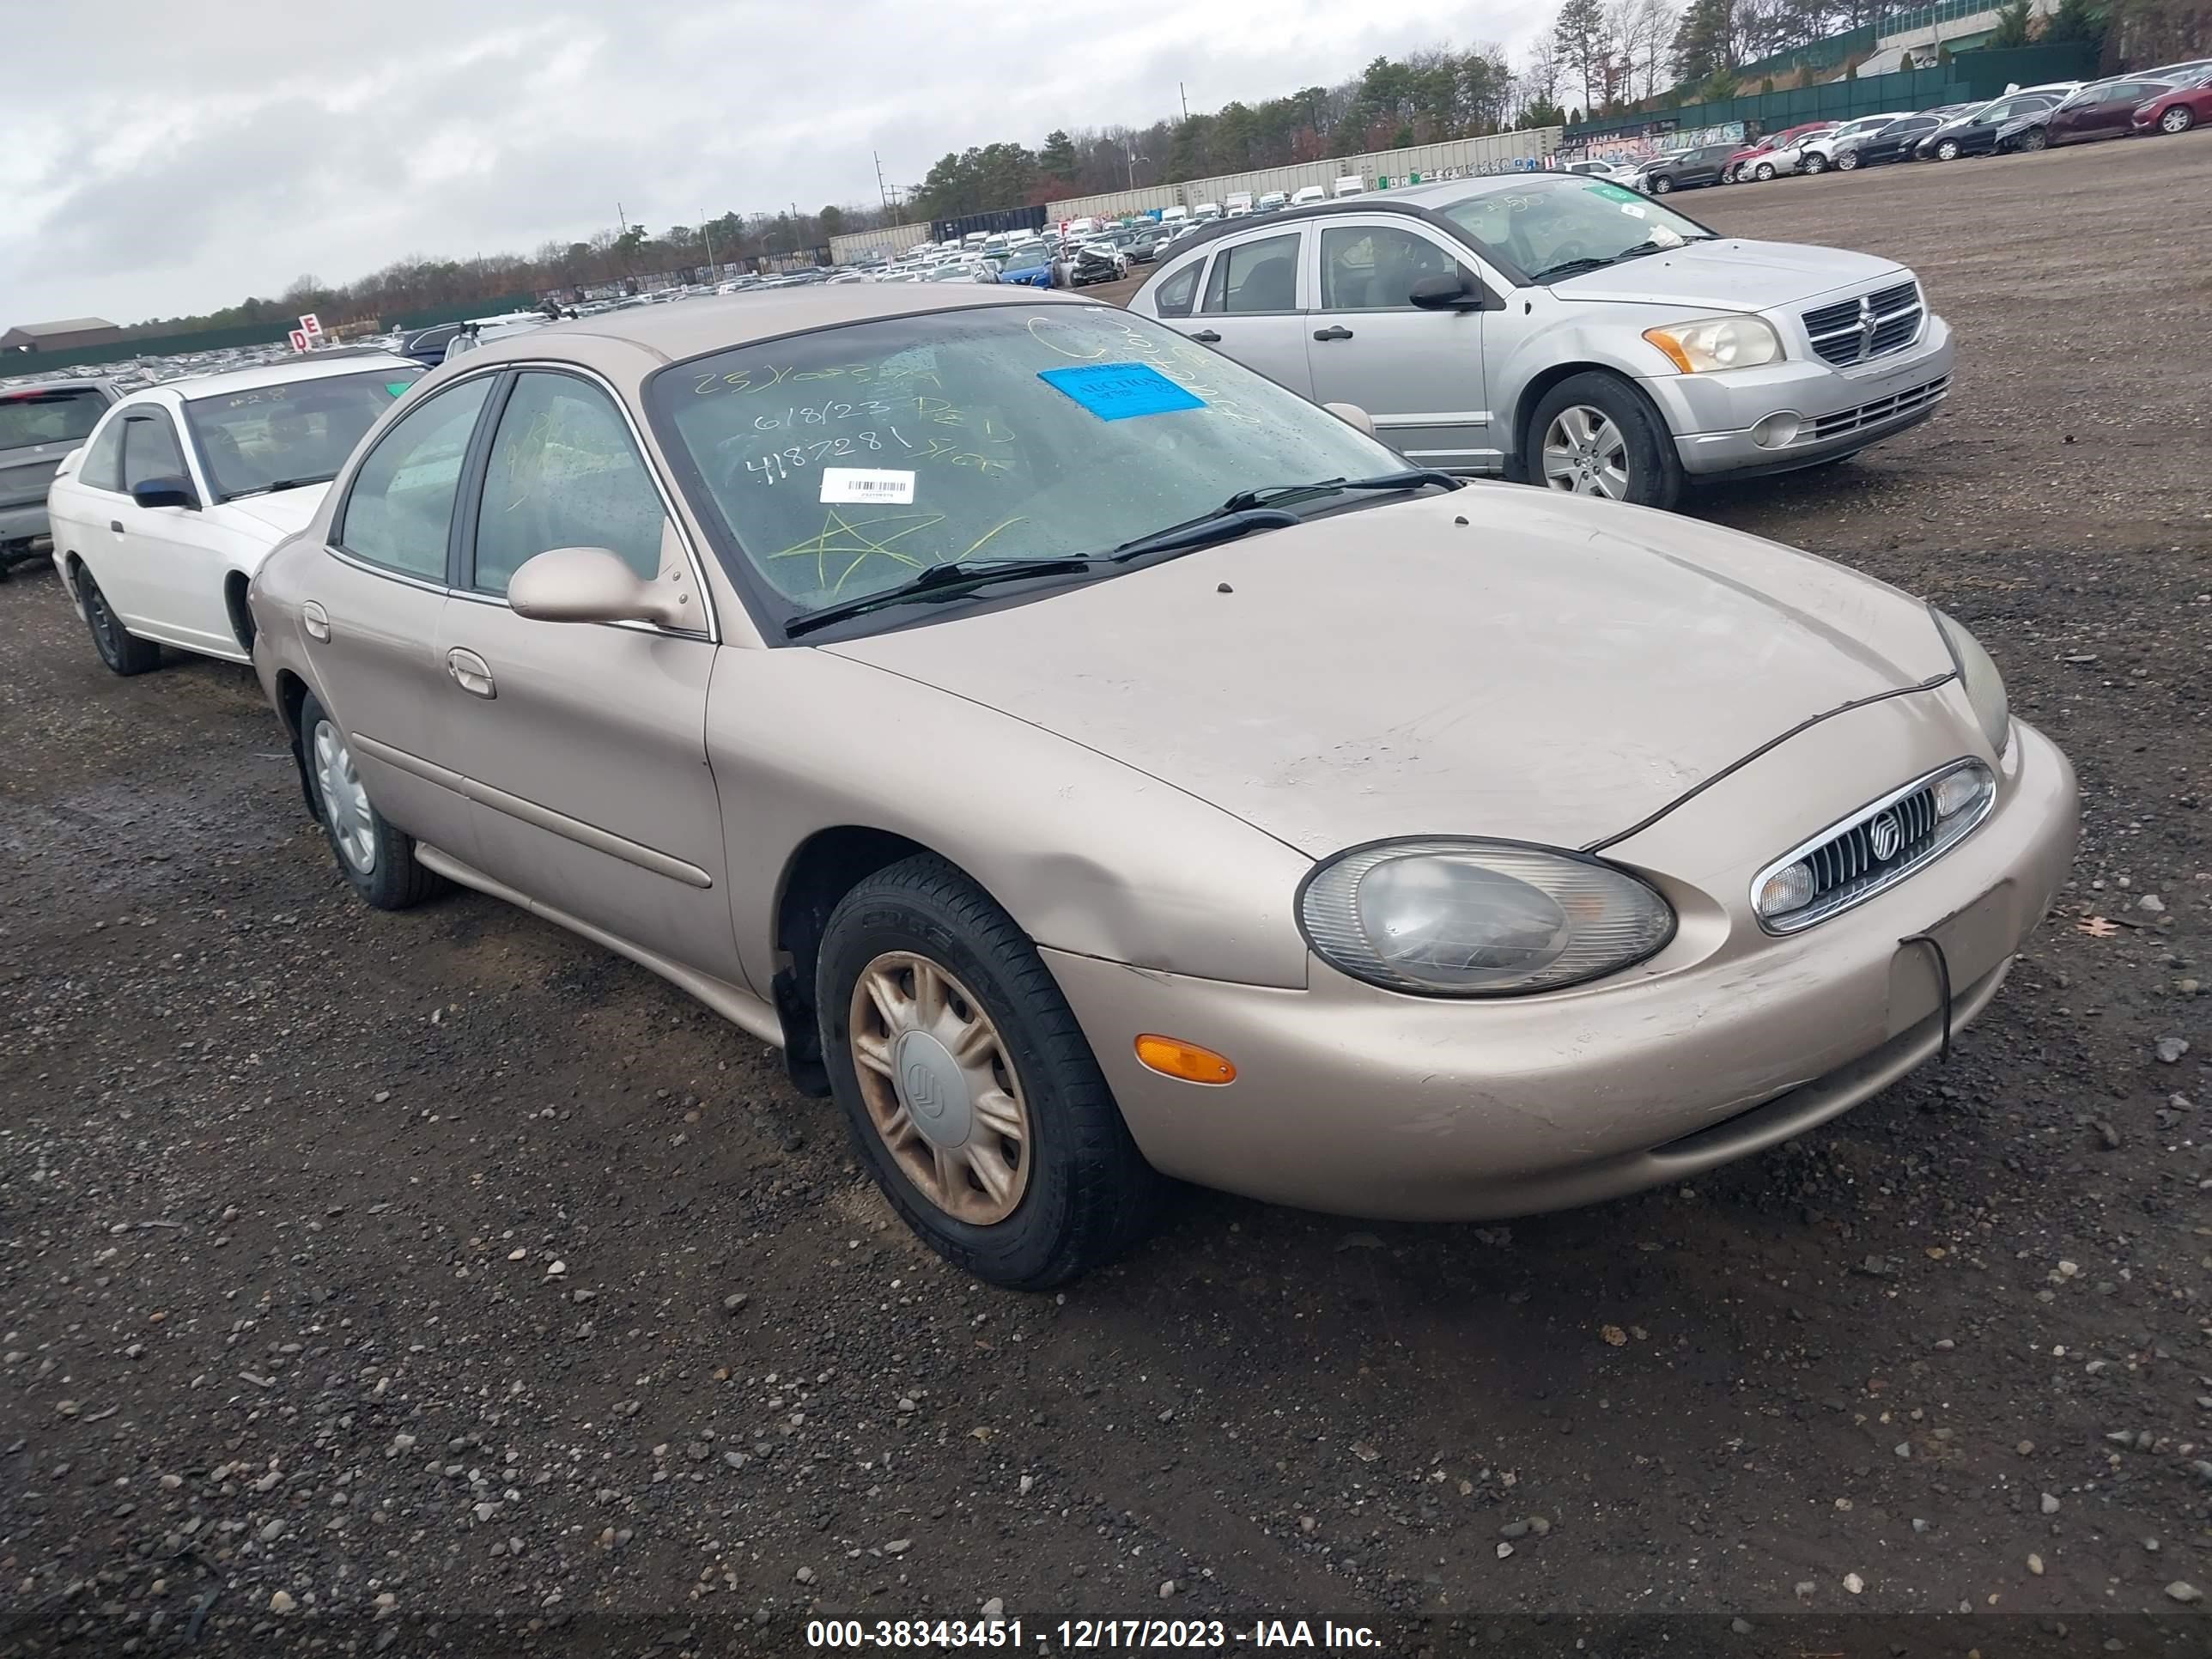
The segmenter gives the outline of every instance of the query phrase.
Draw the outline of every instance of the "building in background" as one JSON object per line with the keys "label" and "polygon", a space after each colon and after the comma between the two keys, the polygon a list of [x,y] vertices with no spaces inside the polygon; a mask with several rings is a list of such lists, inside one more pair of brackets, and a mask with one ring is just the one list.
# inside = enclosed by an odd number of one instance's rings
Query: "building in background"
{"label": "building in background", "polygon": [[62,351],[78,348],[112,344],[122,338],[122,331],[117,325],[98,318],[84,318],[22,325],[0,333],[0,350],[15,352]]}

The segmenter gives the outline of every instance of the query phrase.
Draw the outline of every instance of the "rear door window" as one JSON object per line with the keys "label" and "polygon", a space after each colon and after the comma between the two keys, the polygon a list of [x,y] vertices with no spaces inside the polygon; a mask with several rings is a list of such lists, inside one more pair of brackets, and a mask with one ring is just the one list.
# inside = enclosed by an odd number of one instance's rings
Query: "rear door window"
{"label": "rear door window", "polygon": [[1300,234],[1295,232],[1224,247],[1214,258],[1202,309],[1208,313],[1238,314],[1291,312],[1297,309],[1297,266]]}
{"label": "rear door window", "polygon": [[484,375],[431,395],[385,433],[355,474],[336,537],[338,547],[368,563],[439,586],[446,583],[452,515],[466,450],[495,377]]}

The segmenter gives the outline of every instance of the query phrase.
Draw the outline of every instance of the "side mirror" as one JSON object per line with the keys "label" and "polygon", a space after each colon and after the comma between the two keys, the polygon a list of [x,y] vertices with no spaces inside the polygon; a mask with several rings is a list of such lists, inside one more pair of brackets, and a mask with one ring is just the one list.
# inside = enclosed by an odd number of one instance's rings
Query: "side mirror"
{"label": "side mirror", "polygon": [[1441,274],[1419,278],[1407,291],[1410,303],[1419,308],[1465,310],[1481,309],[1486,300],[1480,286],[1468,282],[1459,276]]}
{"label": "side mirror", "polygon": [[513,574],[506,595],[512,611],[531,619],[560,623],[645,622],[671,627],[698,626],[698,608],[672,583],[644,580],[613,551],[599,547],[574,546],[553,549],[532,557]]}
{"label": "side mirror", "polygon": [[161,476],[143,479],[131,487],[131,494],[135,503],[143,508],[173,507],[198,511],[202,505],[193,487],[186,478],[175,476]]}
{"label": "side mirror", "polygon": [[1377,435],[1372,418],[1365,410],[1358,405],[1344,402],[1333,402],[1322,405],[1327,411],[1370,437]]}

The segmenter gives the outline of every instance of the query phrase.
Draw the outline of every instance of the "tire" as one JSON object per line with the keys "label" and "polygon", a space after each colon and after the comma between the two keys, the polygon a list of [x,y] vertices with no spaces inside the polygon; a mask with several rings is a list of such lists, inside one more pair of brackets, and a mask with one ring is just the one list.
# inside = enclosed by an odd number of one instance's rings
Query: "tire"
{"label": "tire", "polygon": [[1685,477],[1670,433],[1644,397],[1625,380],[1610,373],[1589,372],[1573,375],[1553,388],[1536,406],[1525,433],[1522,460],[1522,477],[1538,487],[1670,510],[1680,498]]}
{"label": "tire", "polygon": [[1801,164],[1801,171],[1809,174],[1817,175],[1827,170],[1829,163],[1820,153],[1808,150]]}
{"label": "tire", "polygon": [[1846,172],[1856,170],[1860,165],[1860,160],[1856,151],[1845,151],[1836,158],[1834,165],[1838,170]]}
{"label": "tire", "polygon": [[1670,177],[1662,174],[1652,179],[1650,186],[1653,195],[1663,195],[1671,192],[1674,188],[1674,182]]}
{"label": "tire", "polygon": [[148,672],[161,665],[161,647],[129,633],[114,616],[89,570],[79,565],[76,580],[95,649],[104,665],[119,677],[132,677]]}
{"label": "tire", "polygon": [[2031,129],[2021,135],[2014,148],[2024,152],[2036,152],[2044,150],[2049,147],[2049,136],[2045,129]]}
{"label": "tire", "polygon": [[379,910],[410,908],[443,889],[444,879],[416,860],[413,839],[385,820],[369,800],[355,772],[345,734],[311,692],[303,700],[298,716],[302,770],[310,798],[342,874],[364,901]]}
{"label": "tire", "polygon": [[1937,144],[1934,152],[1936,160],[1947,162],[1958,159],[1960,153],[1959,143],[1954,139],[1946,139]]}
{"label": "tire", "polygon": [[1754,172],[1754,179],[1760,182],[1770,182],[1776,177],[1776,171],[1771,163],[1760,163]]}
{"label": "tire", "polygon": [[[962,872],[934,854],[919,854],[883,869],[853,888],[831,913],[820,946],[814,992],[823,1058],[860,1160],[907,1224],[945,1260],[981,1279],[1009,1289],[1038,1291],[1064,1284],[1121,1255],[1151,1231],[1167,1185],[1137,1150],[1085,1037],[1036,950],[1010,916]],[[994,1095],[1006,1133],[976,1134],[976,1103]],[[981,1057],[962,1063],[929,1032],[948,1032],[964,1053],[981,1044]],[[862,1043],[878,1057],[863,1062]]]}
{"label": "tire", "polygon": [[2187,131],[2195,123],[2195,114],[2190,106],[2178,104],[2170,107],[2161,114],[2156,130],[2168,135],[2176,135]]}

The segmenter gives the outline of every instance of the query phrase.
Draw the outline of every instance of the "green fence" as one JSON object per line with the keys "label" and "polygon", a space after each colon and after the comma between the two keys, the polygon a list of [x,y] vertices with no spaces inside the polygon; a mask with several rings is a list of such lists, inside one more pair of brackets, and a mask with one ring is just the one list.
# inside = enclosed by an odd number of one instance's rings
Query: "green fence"
{"label": "green fence", "polygon": [[1602,148],[1606,139],[1698,131],[1741,121],[1749,135],[1771,132],[1814,121],[1844,120],[1893,110],[1907,111],[1999,96],[2011,85],[2090,77],[2095,72],[2095,49],[2071,44],[1960,52],[1947,65],[1852,79],[1663,111],[1648,111],[1572,125],[1565,130],[1563,149]]}
{"label": "green fence", "polygon": [[0,374],[31,374],[127,362],[143,356],[169,356],[189,352],[269,343],[285,340],[293,324],[286,321],[168,335],[129,337],[107,344],[52,351],[0,353]]}

